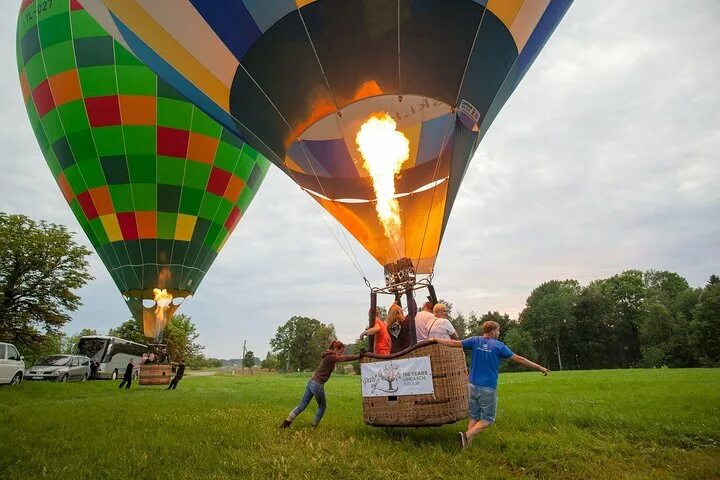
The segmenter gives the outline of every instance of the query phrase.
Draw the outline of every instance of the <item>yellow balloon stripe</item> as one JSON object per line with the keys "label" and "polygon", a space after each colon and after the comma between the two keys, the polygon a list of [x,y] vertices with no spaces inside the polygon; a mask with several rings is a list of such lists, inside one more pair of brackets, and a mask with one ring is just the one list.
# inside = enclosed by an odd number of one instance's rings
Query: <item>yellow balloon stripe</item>
{"label": "yellow balloon stripe", "polygon": [[500,19],[508,29],[512,35],[519,53],[521,52],[549,4],[551,0],[490,0],[487,5],[487,9]]}
{"label": "yellow balloon stripe", "polygon": [[526,1],[518,12],[512,24],[509,29],[513,37],[518,48],[518,53],[522,51],[529,38],[535,29],[539,21],[550,3],[550,0],[535,0],[531,1]]}
{"label": "yellow balloon stripe", "polygon": [[186,49],[134,0],[103,0],[106,6],[131,30],[184,77],[210,98],[214,102],[225,111],[229,113],[229,100],[230,88],[225,85],[197,59],[191,54]]}
{"label": "yellow balloon stripe", "polygon": [[[239,64],[239,62],[234,55],[219,38],[214,31],[197,12],[190,2],[173,2],[172,8],[168,8],[167,2],[160,2],[156,0],[138,0],[139,5],[151,16],[185,49],[195,58],[200,60],[207,69],[226,86],[230,88]],[[212,51],[212,56],[206,53]]]}

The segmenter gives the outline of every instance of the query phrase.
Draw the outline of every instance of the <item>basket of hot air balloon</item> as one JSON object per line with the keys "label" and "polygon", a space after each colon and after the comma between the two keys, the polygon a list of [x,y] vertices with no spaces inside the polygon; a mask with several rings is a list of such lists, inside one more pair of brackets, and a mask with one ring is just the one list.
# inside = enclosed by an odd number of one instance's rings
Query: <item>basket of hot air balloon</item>
{"label": "basket of hot air balloon", "polygon": [[193,295],[257,191],[269,167],[269,162],[237,137],[209,117],[129,52],[124,41],[113,40],[117,27],[105,30],[77,0],[22,0],[17,29],[17,56],[21,87],[31,125],[52,174],[79,223],[147,337],[160,341],[164,329],[183,300]]}
{"label": "basket of hot air balloon", "polygon": [[369,0],[316,0],[272,2],[241,0],[230,2],[174,0],[172,16],[161,2],[102,0],[78,0],[115,39],[231,133],[244,140],[288,175],[306,194],[329,212],[382,265],[392,265],[405,258],[412,264],[412,274],[394,286],[396,295],[414,288],[418,275],[431,275],[455,200],[474,153],[504,104],[521,81],[569,7],[573,0],[405,0],[397,2]]}
{"label": "basket of hot air balloon", "polygon": [[[438,426],[459,421],[468,417],[468,396],[467,369],[462,349],[446,347],[431,341],[424,341],[398,353],[383,357],[367,352],[362,359],[362,368],[368,365],[376,366],[369,375],[363,375],[363,417],[366,424],[379,427],[415,427]],[[418,388],[424,381],[428,386],[427,391],[417,394],[413,387]],[[425,360],[424,364],[412,361],[417,359]],[[410,383],[410,388],[404,388]]]}

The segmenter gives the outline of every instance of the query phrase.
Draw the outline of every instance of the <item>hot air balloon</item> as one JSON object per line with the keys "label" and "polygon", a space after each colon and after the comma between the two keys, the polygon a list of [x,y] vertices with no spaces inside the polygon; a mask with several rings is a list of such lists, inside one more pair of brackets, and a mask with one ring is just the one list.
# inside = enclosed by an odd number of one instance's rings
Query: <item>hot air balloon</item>
{"label": "hot air balloon", "polygon": [[[169,13],[166,3],[150,0],[79,0],[102,25],[147,65],[210,115],[263,153],[340,222],[381,265],[392,265],[405,258],[419,274],[432,272],[448,218],[468,164],[481,139],[569,7],[572,0],[253,0],[177,0]],[[386,193],[367,168],[357,140],[361,127],[373,117],[386,119],[407,141],[407,151],[394,174],[394,184]],[[390,229],[380,215],[382,198],[396,205],[382,208],[391,212]]]}
{"label": "hot air balloon", "polygon": [[269,167],[269,161],[184,98],[181,93],[153,73],[106,32],[76,0],[22,0],[17,29],[17,58],[22,92],[30,121],[48,166],[74,214],[122,294],[134,317],[144,325],[145,336],[159,338],[165,325],[184,298],[193,294],[255,195]]}
{"label": "hot air balloon", "polygon": [[[471,158],[497,114],[522,79],[573,1],[567,0],[174,0],[171,8],[158,0],[78,0],[115,38],[138,56],[143,62],[221,124],[262,153],[327,210],[363,245],[385,270],[386,287],[371,289],[371,326],[374,314],[375,293],[408,293],[426,280],[432,297],[431,276],[450,213]],[[452,358],[439,350],[429,354],[433,369],[448,367],[434,383],[437,395],[363,399],[366,423],[377,425],[445,424],[468,415],[463,402],[447,407],[467,393],[462,352]],[[418,281],[417,274],[430,274]]]}

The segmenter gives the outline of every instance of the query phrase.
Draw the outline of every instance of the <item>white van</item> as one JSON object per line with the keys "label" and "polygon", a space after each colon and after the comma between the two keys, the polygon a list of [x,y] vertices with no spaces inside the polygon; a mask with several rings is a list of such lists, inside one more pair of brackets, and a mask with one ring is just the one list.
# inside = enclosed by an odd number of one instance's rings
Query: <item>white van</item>
{"label": "white van", "polygon": [[14,385],[18,384],[22,381],[25,368],[25,363],[14,345],[0,342],[0,384],[10,384]]}

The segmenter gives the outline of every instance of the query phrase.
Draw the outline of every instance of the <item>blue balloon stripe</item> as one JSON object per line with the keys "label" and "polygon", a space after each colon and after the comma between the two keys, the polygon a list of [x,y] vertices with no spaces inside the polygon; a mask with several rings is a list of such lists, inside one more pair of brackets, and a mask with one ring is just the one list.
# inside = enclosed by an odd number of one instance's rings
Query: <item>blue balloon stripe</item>
{"label": "blue balloon stripe", "polygon": [[218,37],[236,57],[239,62],[262,33],[255,21],[241,0],[190,0],[190,2],[207,23],[211,27]]}
{"label": "blue balloon stripe", "polygon": [[355,177],[359,176],[358,171],[354,165],[352,158],[349,152],[344,138],[339,139],[325,140],[304,140],[303,142],[316,160],[331,176],[344,178]]}
{"label": "blue balloon stripe", "polygon": [[574,0],[552,0],[546,9],[518,58],[518,71],[515,85],[518,85],[553,32],[571,5]]}

